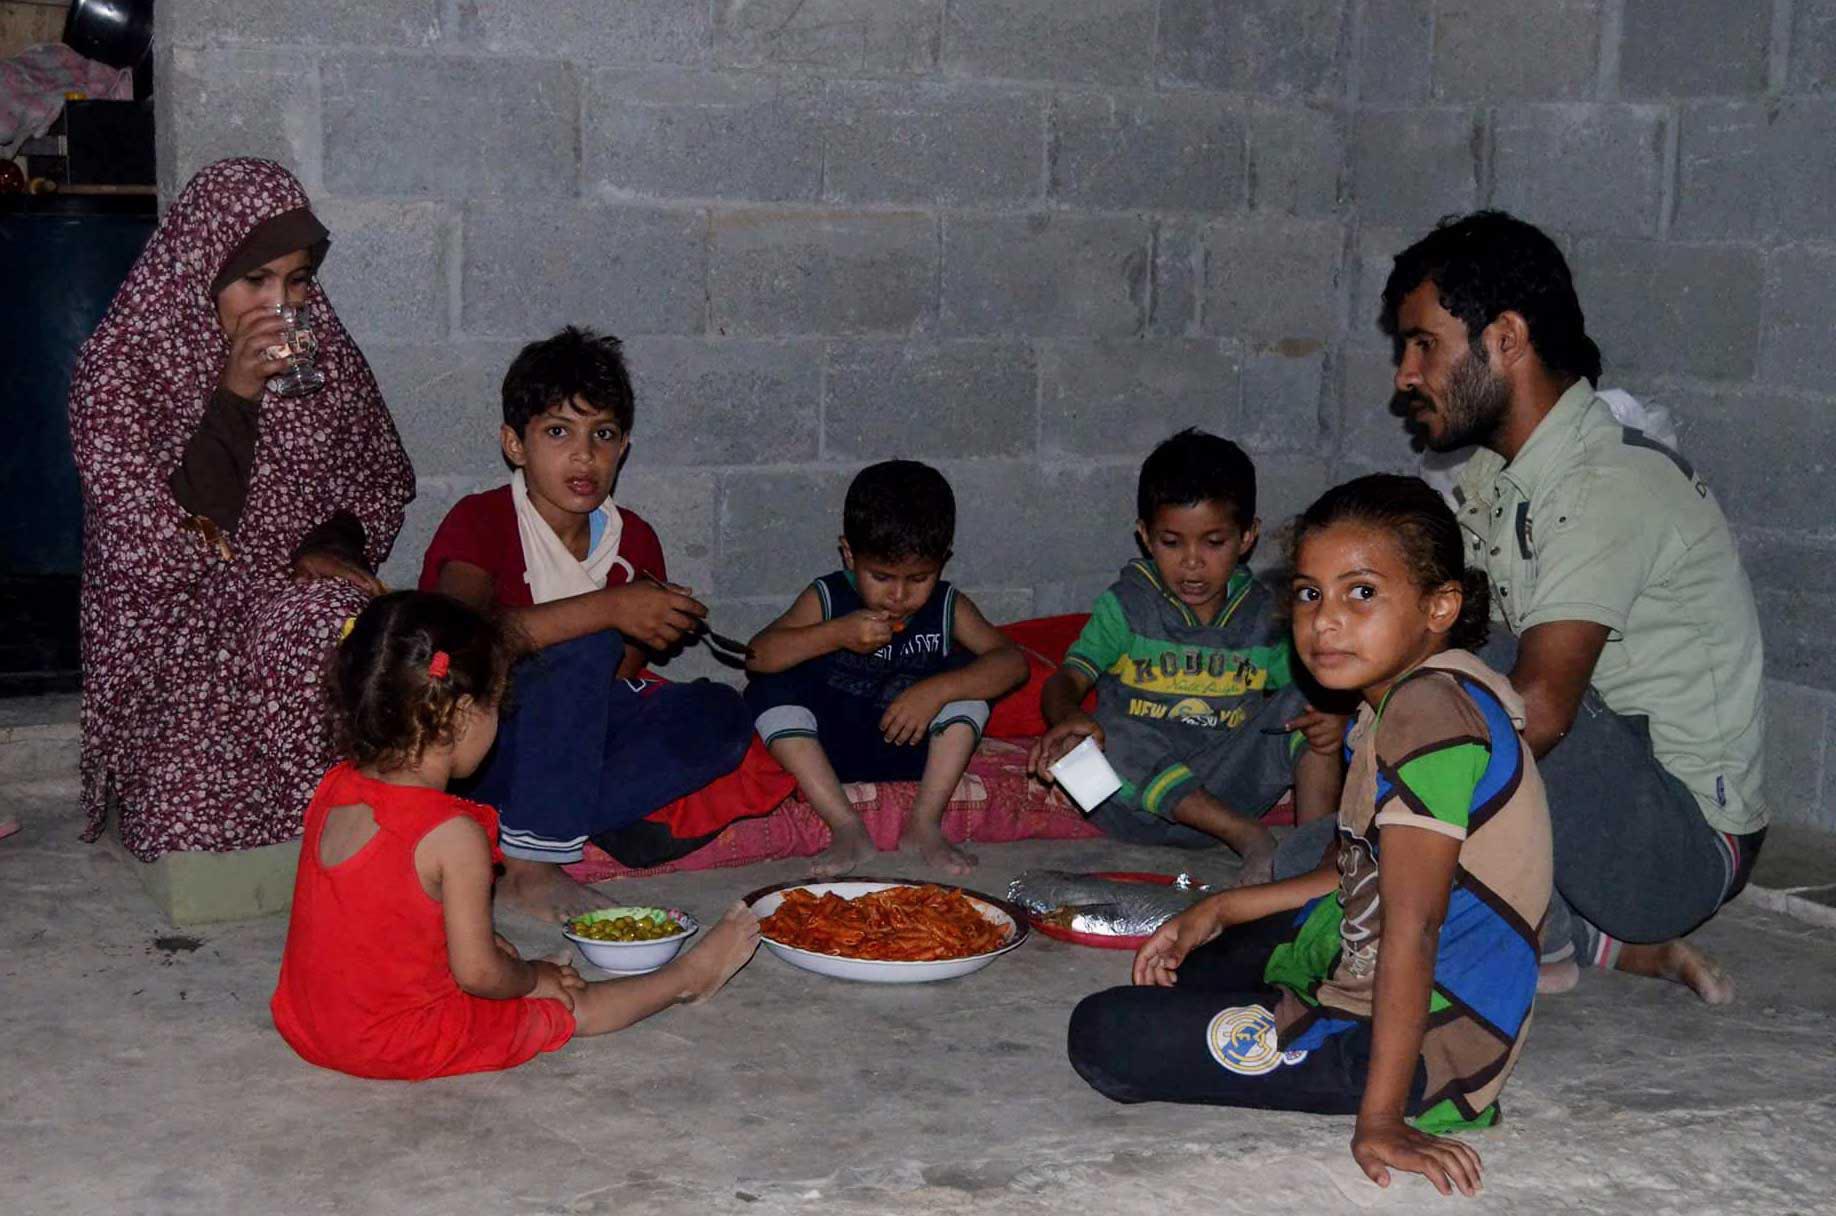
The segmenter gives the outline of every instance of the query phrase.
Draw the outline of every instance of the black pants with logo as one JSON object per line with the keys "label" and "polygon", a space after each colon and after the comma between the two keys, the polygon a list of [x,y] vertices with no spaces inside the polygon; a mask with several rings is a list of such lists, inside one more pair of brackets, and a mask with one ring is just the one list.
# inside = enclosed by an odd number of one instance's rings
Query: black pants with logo
{"label": "black pants with logo", "polygon": [[[1356,1114],[1370,1064],[1371,1032],[1365,1024],[1331,1037],[1320,1047],[1304,1053],[1281,1053],[1274,1045],[1272,1014],[1280,995],[1262,981],[1269,953],[1296,934],[1298,912],[1287,912],[1234,928],[1186,957],[1174,988],[1121,986],[1087,996],[1074,1010],[1068,1032],[1068,1055],[1075,1070],[1101,1094],[1124,1103],[1159,1101],[1329,1114]],[[1418,1062],[1407,1113],[1418,1114],[1426,1077]]]}

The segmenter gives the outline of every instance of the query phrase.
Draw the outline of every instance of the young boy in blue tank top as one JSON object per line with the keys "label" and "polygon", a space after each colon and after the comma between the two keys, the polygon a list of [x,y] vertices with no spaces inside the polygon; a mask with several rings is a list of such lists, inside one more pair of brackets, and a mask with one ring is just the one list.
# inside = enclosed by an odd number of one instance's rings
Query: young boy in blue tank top
{"label": "young boy in blue tank top", "polygon": [[917,780],[920,787],[904,837],[926,860],[956,874],[967,873],[976,860],[942,836],[941,816],[973,753],[988,715],[988,701],[1024,683],[1028,669],[1020,651],[990,624],[967,596],[939,578],[954,541],[954,495],[941,473],[919,462],[896,460],[870,466],[856,477],[846,495],[840,552],[844,568],[813,581],[786,612],[752,639],[751,682],[745,695],[761,737],[832,832],[832,844],[813,864],[812,873],[826,877],[845,873],[874,852],[875,845],[842,789],[843,782]]}

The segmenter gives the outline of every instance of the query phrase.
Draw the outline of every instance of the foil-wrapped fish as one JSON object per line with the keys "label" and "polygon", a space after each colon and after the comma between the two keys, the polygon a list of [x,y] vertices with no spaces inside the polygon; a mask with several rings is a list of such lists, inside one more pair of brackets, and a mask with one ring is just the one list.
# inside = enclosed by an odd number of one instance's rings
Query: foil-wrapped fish
{"label": "foil-wrapped fish", "polygon": [[1143,937],[1214,890],[1183,872],[1169,885],[1105,878],[1096,875],[1049,870],[1028,870],[1009,882],[1007,898],[1026,912],[1059,927],[1096,936]]}

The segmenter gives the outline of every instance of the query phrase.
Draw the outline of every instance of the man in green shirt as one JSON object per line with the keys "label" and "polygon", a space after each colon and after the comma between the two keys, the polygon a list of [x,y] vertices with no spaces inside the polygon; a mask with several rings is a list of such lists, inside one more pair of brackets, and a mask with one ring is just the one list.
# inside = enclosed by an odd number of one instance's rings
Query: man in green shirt
{"label": "man in green shirt", "polygon": [[1394,343],[1396,410],[1434,451],[1477,446],[1454,493],[1471,564],[1488,572],[1498,630],[1480,656],[1508,676],[1527,707],[1526,735],[1549,789],[1558,894],[1543,932],[1545,990],[1571,986],[1580,963],[1675,979],[1715,1004],[1731,998],[1733,985],[1711,960],[1681,940],[1745,886],[1769,821],[1760,779],[1764,724],[1762,645],[1754,601],[1724,516],[1706,484],[1683,457],[1618,421],[1593,389],[1602,369],[1562,253],[1542,231],[1502,212],[1481,212],[1446,222],[1398,256],[1385,287],[1380,325]]}

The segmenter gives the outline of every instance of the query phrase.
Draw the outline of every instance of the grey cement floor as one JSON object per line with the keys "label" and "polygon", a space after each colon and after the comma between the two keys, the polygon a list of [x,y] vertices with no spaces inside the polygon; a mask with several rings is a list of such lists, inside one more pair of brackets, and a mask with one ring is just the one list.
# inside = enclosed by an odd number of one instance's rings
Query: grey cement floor
{"label": "grey cement floor", "polygon": [[[1109,1103],[1081,1084],[1062,1056],[1066,1013],[1082,993],[1125,979],[1126,956],[1035,940],[972,978],[925,987],[872,987],[810,977],[763,953],[709,1006],[671,1011],[622,1034],[577,1043],[513,1072],[412,1085],[352,1080],[302,1064],[275,1035],[266,1012],[285,929],[280,919],[176,935],[153,914],[121,854],[77,842],[72,789],[56,782],[0,794],[0,816],[21,815],[25,833],[0,843],[0,997],[6,1048],[0,1071],[0,1209],[13,1216],[64,1213],[1053,1213],[1408,1211],[1420,1205],[1479,1212],[1831,1213],[1836,1172],[1836,953],[1827,930],[1738,906],[1700,935],[1736,972],[1742,995],[1730,1009],[1708,1010],[1678,988],[1617,976],[1589,976],[1578,992],[1542,1004],[1500,1128],[1477,1136],[1489,1183],[1478,1201],[1442,1200],[1412,1177],[1380,1193],[1348,1158],[1349,1120]],[[1086,842],[986,847],[976,884],[994,891],[1027,865],[1166,868],[1177,856]],[[800,872],[788,863],[633,884],[618,891],[712,916],[738,893]],[[527,951],[556,945],[552,929],[512,921],[506,930]],[[886,856],[877,870],[920,873]]]}

